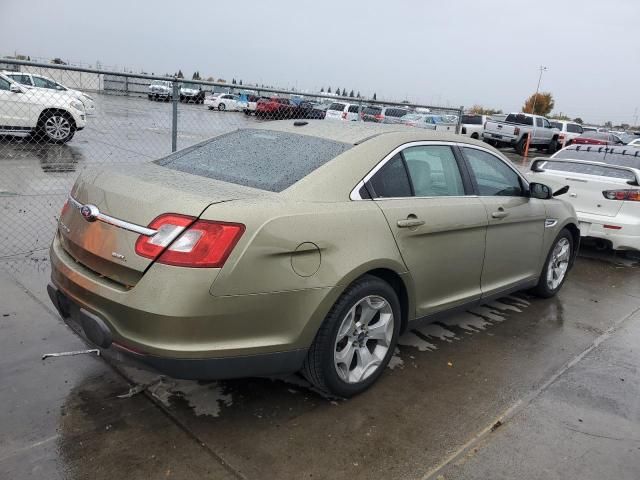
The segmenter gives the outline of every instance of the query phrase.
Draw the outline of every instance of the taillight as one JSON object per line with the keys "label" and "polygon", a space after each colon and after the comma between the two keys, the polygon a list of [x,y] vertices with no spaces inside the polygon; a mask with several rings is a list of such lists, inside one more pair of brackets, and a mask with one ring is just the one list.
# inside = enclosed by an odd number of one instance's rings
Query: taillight
{"label": "taillight", "polygon": [[160,263],[177,266],[206,268],[217,268],[222,267],[244,231],[245,226],[241,224],[204,220],[198,220],[194,217],[177,214],[166,214],[156,217],[148,227],[157,231],[153,236],[141,235],[136,242],[135,250],[138,255],[155,260]]}
{"label": "taillight", "polygon": [[342,119],[347,119],[347,112],[343,112],[342,115]]}
{"label": "taillight", "polygon": [[640,201],[640,190],[628,189],[622,190],[611,190],[603,191],[603,196],[607,199],[611,200],[628,201]]}
{"label": "taillight", "polygon": [[374,117],[376,120],[383,120],[384,118],[385,117],[381,114],[378,114],[374,115]]}
{"label": "taillight", "polygon": [[61,210],[60,217],[61,218],[68,210],[70,206],[69,203],[69,199],[67,198]]}
{"label": "taillight", "polygon": [[514,130],[514,135],[519,135],[520,132],[520,128],[519,127],[515,127]]}

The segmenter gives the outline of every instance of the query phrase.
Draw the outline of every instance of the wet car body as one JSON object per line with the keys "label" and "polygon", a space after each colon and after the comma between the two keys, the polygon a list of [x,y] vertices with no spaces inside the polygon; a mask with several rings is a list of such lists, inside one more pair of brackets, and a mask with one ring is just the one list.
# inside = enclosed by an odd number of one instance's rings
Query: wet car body
{"label": "wet car body", "polygon": [[[280,122],[227,134],[126,172],[104,170],[84,173],[75,184],[60,219],[59,228],[51,248],[52,280],[48,293],[63,317],[98,346],[115,350],[173,376],[185,378],[225,378],[294,372],[325,355],[316,346],[330,316],[347,307],[346,318],[365,311],[373,318],[392,318],[383,356],[376,361],[376,372],[361,372],[362,382],[336,389],[317,377],[324,373],[315,368],[308,374],[319,387],[348,396],[370,386],[390,357],[394,339],[412,320],[421,320],[543,282],[559,236],[576,247],[579,240],[573,208],[559,200],[533,198],[524,179],[503,161],[498,152],[472,140],[403,127],[357,124],[347,126],[320,121]],[[467,172],[466,156],[496,163],[523,190],[517,195],[483,196]],[[422,158],[450,163],[448,168],[461,169],[453,191],[443,191],[446,171],[423,175],[414,170],[418,183],[403,195],[384,195],[385,188],[397,189],[395,170],[406,150],[408,164],[424,169]],[[187,236],[192,233],[222,238],[231,236],[213,260],[185,262]],[[369,331],[356,325],[347,335],[365,356]],[[244,177],[230,167],[247,152],[256,152]],[[210,178],[209,159],[218,155],[224,157],[216,178]],[[576,250],[565,249],[559,289]],[[165,226],[178,232],[165,243],[151,244],[164,235]],[[365,292],[358,303],[342,305],[354,290]],[[329,334],[340,336],[336,326]]]}

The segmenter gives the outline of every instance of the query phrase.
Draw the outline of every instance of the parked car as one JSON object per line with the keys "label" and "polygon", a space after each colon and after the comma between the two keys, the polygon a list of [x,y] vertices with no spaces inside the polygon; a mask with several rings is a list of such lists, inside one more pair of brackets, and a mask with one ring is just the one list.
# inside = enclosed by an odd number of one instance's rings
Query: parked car
{"label": "parked car", "polygon": [[325,119],[330,120],[358,121],[359,117],[360,106],[358,104],[354,104],[342,102],[335,102],[330,104],[326,111]]}
{"label": "parked car", "polygon": [[203,90],[201,85],[193,83],[186,82],[181,85],[180,92],[180,96],[179,100],[182,102],[200,104],[204,103],[205,95],[205,91]]}
{"label": "parked car", "polygon": [[443,116],[432,114],[406,114],[402,119],[402,124],[419,128],[455,133],[456,127],[456,123],[449,123]]}
{"label": "parked car", "polygon": [[569,185],[569,194],[565,197],[575,208],[579,222],[581,236],[595,239],[602,245],[618,250],[640,250],[640,151],[622,146],[611,147],[584,145],[572,145],[554,154],[550,159],[534,159],[527,175],[531,181],[544,182],[553,188]]}
{"label": "parked car", "polygon": [[230,94],[221,94],[221,95],[210,97],[208,101],[204,101],[209,110],[218,109],[216,110],[223,111],[227,110],[230,111],[240,111],[242,106],[238,95]]}
{"label": "parked car", "polygon": [[148,98],[151,100],[171,100],[173,97],[173,84],[171,81],[159,80],[155,80],[148,86]]}
{"label": "parked car", "polygon": [[241,95],[238,101],[238,105],[241,110],[247,115],[255,114],[257,106],[257,101],[261,98],[268,99],[265,97],[260,97],[256,95],[251,94],[247,95]]}
{"label": "parked car", "polygon": [[256,116],[260,118],[265,118],[284,119],[291,118],[294,110],[294,106],[289,99],[277,97],[273,97],[271,98],[258,100],[256,108]]}
{"label": "parked car", "polygon": [[4,74],[13,80],[29,88],[37,88],[69,94],[67,95],[78,100],[83,104],[86,114],[91,115],[95,113],[95,104],[93,98],[81,91],[69,88],[47,77],[40,75],[23,72],[4,71]]}
{"label": "parked car", "polygon": [[322,106],[309,101],[300,101],[294,106],[291,118],[308,119],[325,119],[326,113],[326,109]]}
{"label": "parked car", "polygon": [[384,123],[394,124],[397,123],[403,123],[403,117],[412,113],[408,108],[396,107],[368,106],[362,110],[362,120],[367,122]]}
{"label": "parked car", "polygon": [[604,133],[588,131],[578,136],[573,139],[572,144],[581,145],[614,145],[623,144],[622,140],[614,134],[608,133]]}
{"label": "parked car", "polygon": [[550,124],[559,131],[558,143],[561,148],[572,144],[574,139],[581,135],[584,131],[583,127],[579,124],[574,122],[559,120],[549,120]]}
{"label": "parked car", "polygon": [[68,142],[72,139],[76,131],[82,130],[86,124],[84,105],[78,100],[65,92],[59,93],[38,88],[29,88],[18,83],[0,73],[0,134],[17,135],[31,134],[38,140],[42,140],[50,143],[61,144]]}
{"label": "parked car", "polygon": [[487,116],[480,114],[463,114],[462,117],[461,134],[466,135],[472,138],[477,139],[481,138],[484,127],[484,125],[487,120]]}
{"label": "parked car", "polygon": [[[580,237],[574,210],[568,203],[554,199],[546,185],[528,182],[504,155],[471,139],[404,127],[308,120],[272,122],[229,132],[156,161],[126,168],[112,167],[81,173],[64,205],[50,252],[52,282],[47,289],[51,300],[68,324],[102,350],[110,349],[174,377],[208,379],[283,374],[300,370],[316,388],[345,398],[364,391],[383,374],[400,335],[413,323],[529,287],[544,298],[558,293],[573,262]],[[363,249],[363,235],[374,240]]]}
{"label": "parked car", "polygon": [[513,146],[521,156],[524,152],[528,134],[530,137],[530,147],[545,148],[549,154],[555,153],[558,147],[559,131],[553,128],[548,119],[542,116],[525,113],[509,113],[504,121],[497,121],[490,119],[486,122],[482,135],[484,141],[497,147],[506,146]]}
{"label": "parked car", "polygon": [[636,138],[632,140],[626,145],[630,146],[640,148],[640,138]]}

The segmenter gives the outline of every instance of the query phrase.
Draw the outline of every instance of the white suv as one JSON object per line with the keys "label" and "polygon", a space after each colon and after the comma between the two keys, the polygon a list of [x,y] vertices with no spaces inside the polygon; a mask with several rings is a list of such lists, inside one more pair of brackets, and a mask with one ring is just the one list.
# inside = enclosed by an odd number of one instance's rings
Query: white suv
{"label": "white suv", "polygon": [[558,139],[558,143],[561,148],[572,144],[574,139],[581,135],[585,131],[581,125],[574,122],[558,120],[549,120],[550,124],[555,128],[557,128],[560,132]]}
{"label": "white suv", "polygon": [[21,72],[15,72],[5,71],[4,74],[11,79],[29,88],[40,88],[49,90],[53,90],[59,93],[65,93],[83,103],[87,115],[91,115],[95,113],[95,105],[92,97],[80,91],[69,88],[47,77],[40,75]]}
{"label": "white suv", "polygon": [[5,75],[0,74],[0,134],[33,134],[38,140],[42,139],[51,143],[62,144],[68,142],[74,136],[75,132],[84,128],[86,124],[84,105],[78,100],[66,94],[37,88],[27,88],[15,82]]}

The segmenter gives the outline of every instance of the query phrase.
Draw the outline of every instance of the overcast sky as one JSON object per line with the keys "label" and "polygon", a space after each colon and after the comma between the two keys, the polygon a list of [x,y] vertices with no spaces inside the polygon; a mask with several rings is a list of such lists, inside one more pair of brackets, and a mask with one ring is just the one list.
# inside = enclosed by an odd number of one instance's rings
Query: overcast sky
{"label": "overcast sky", "polygon": [[173,72],[180,68],[189,78],[195,69],[205,77],[210,76],[316,91],[323,87],[352,89],[383,98],[454,106],[479,104],[508,111],[520,109],[526,97],[535,92],[540,64],[548,67],[542,78],[541,91],[551,91],[555,99],[555,111],[595,122],[633,122],[635,109],[640,106],[640,0],[528,1],[462,0],[274,1],[253,1],[232,2],[148,0],[144,1],[42,0],[0,0],[0,55],[19,53],[36,57],[59,57],[73,62],[117,66],[158,73]]}

